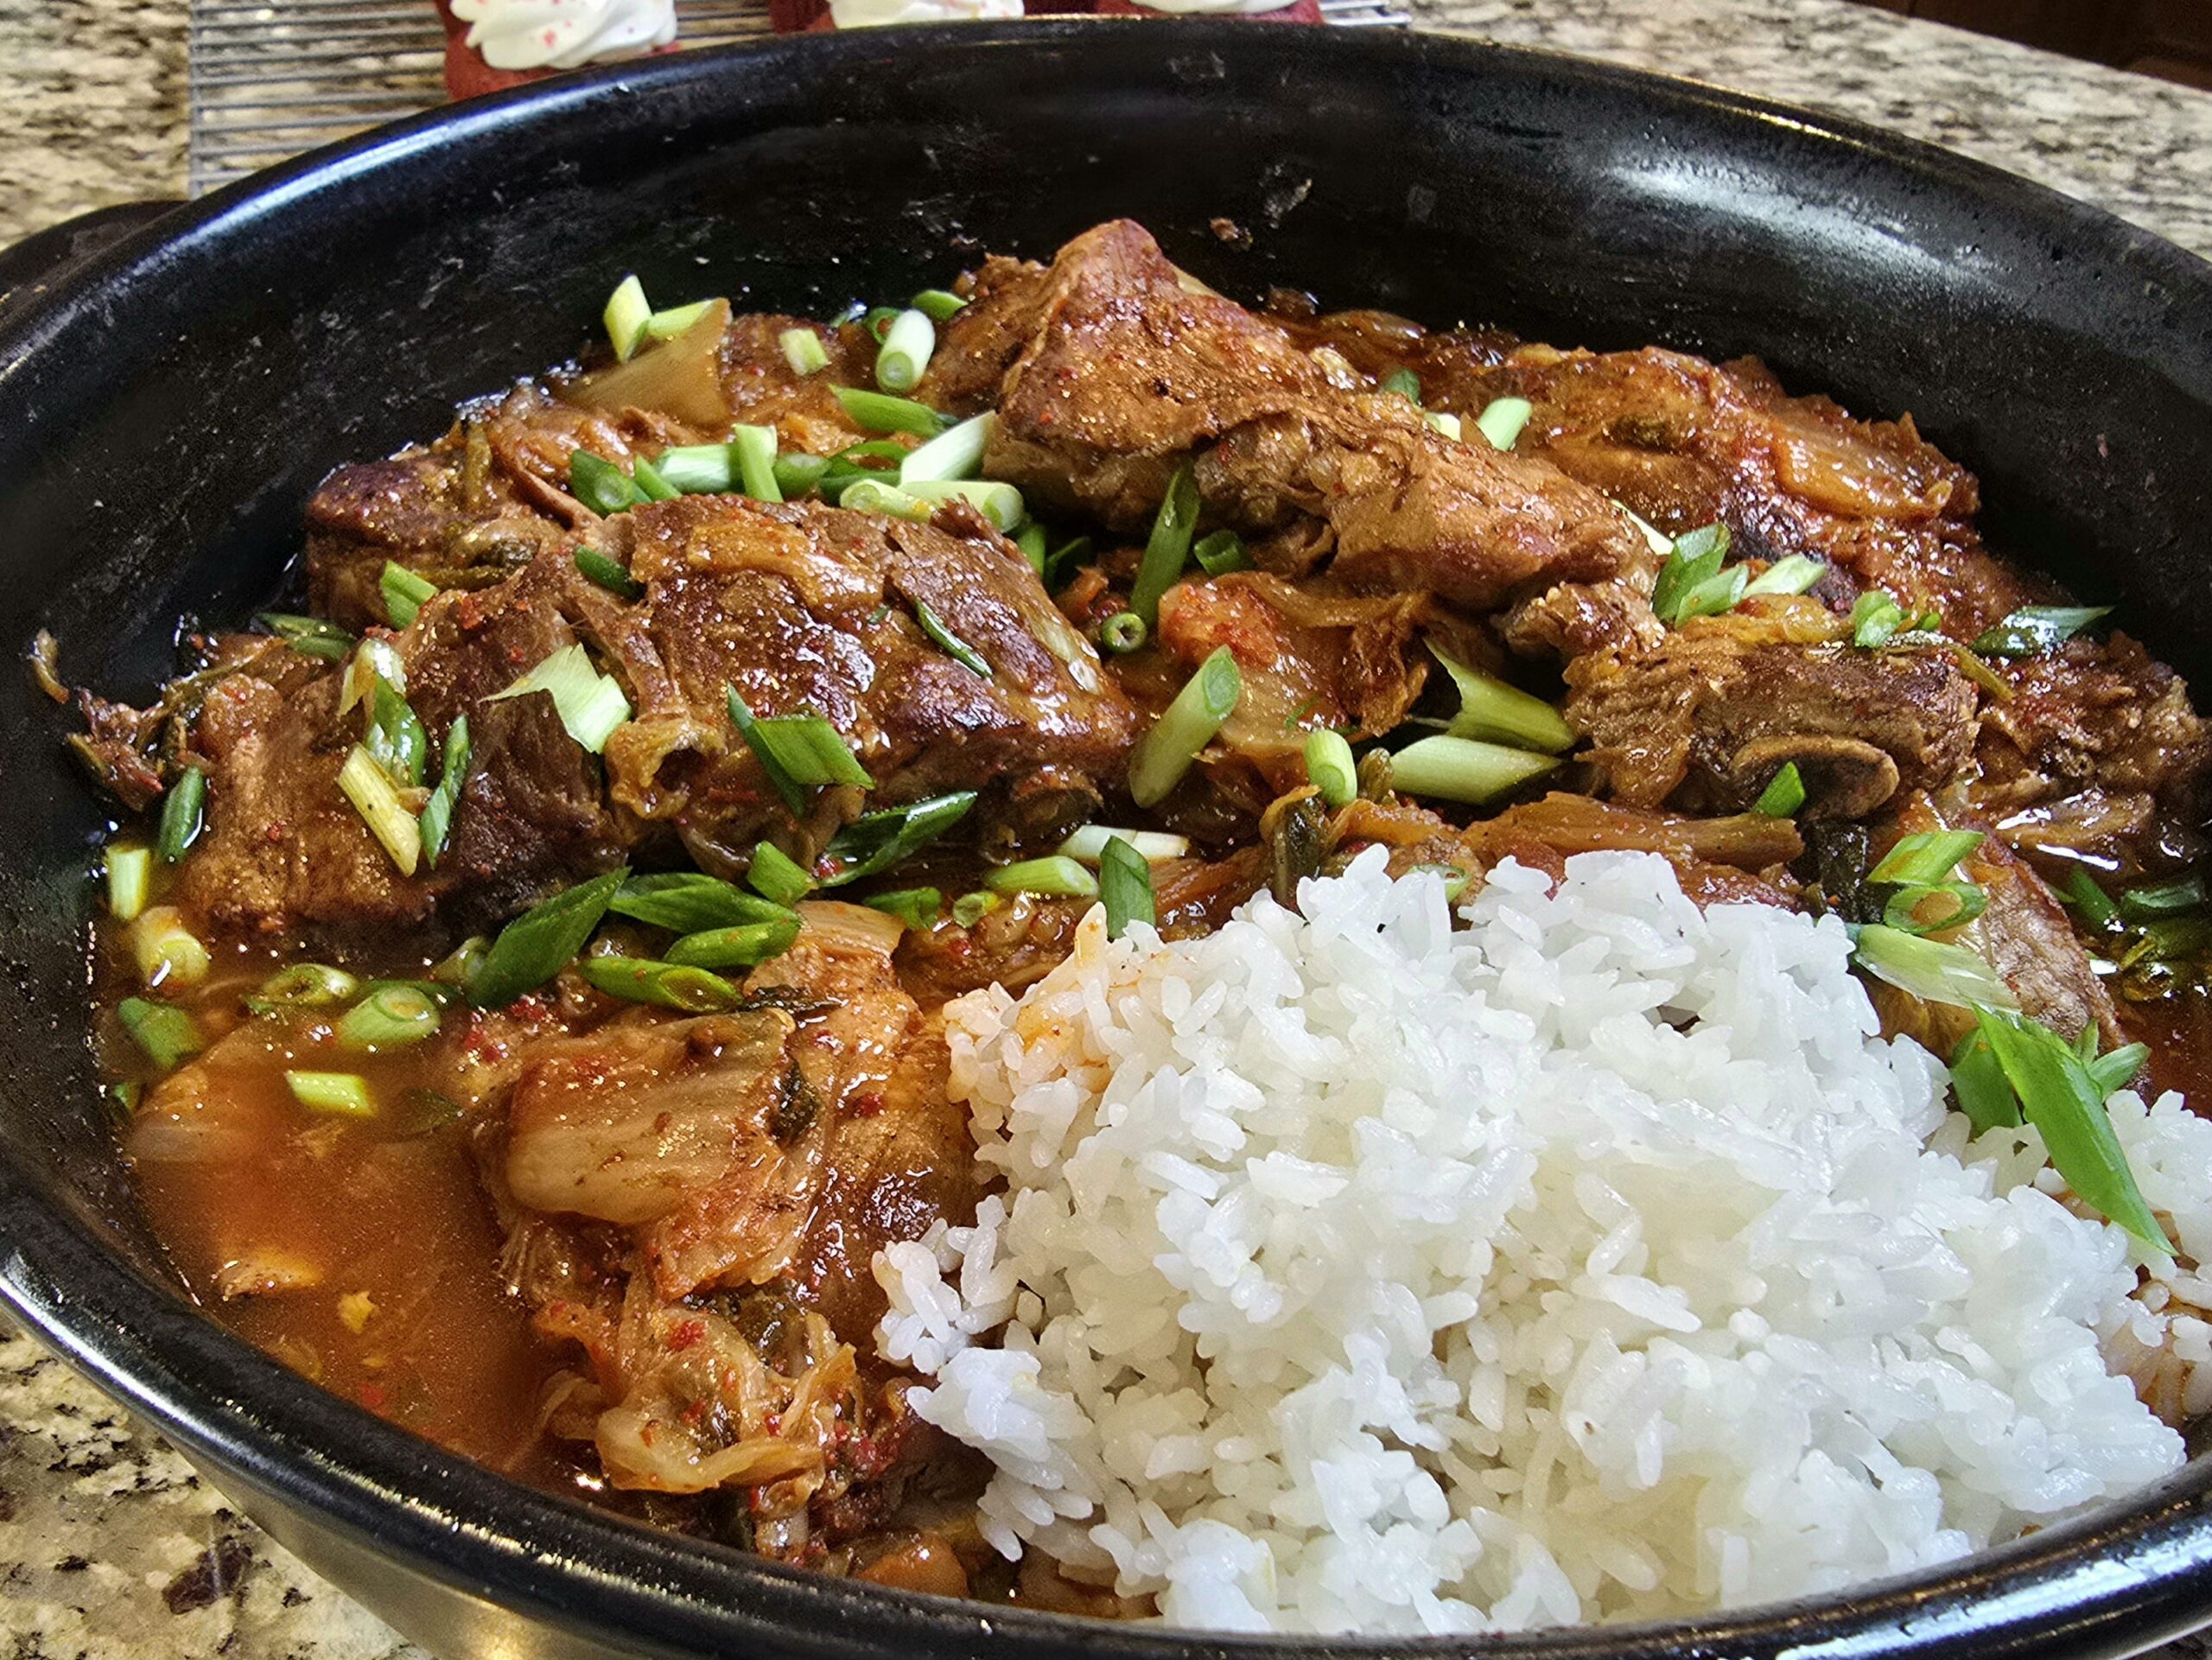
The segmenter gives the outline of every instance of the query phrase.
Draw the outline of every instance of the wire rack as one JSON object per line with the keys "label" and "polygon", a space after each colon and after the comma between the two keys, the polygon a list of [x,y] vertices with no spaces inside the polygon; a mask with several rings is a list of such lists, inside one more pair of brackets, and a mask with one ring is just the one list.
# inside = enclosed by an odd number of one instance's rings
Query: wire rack
{"label": "wire rack", "polygon": [[[191,0],[189,35],[189,189],[195,196],[292,156],[444,102],[442,26],[429,0]],[[688,46],[707,46],[756,37],[770,33],[766,0],[677,0],[680,39]],[[1339,27],[1398,27],[1410,20],[1387,0],[1320,0],[1325,20]]]}

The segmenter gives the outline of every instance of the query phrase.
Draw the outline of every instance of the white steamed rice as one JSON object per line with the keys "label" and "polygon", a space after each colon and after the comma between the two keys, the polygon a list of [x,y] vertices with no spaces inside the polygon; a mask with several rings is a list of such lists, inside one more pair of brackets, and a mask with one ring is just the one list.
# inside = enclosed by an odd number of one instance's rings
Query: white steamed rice
{"label": "white steamed rice", "polygon": [[[1030,1544],[1194,1627],[1428,1632],[1664,1615],[1816,1592],[1952,1558],[2173,1470],[2184,1451],[2106,1359],[2212,1358],[2207,1286],[2169,1266],[2140,1299],[2126,1237],[2059,1204],[2031,1130],[1965,1143],[1937,1063],[1912,1042],[1881,1040],[1840,924],[1743,904],[1699,912],[1656,855],[1599,853],[1572,859],[1561,885],[1513,863],[1494,870],[1455,934],[1436,878],[1388,879],[1379,850],[1301,891],[1302,918],[1261,895],[1211,938],[1168,945],[1141,926],[1111,944],[1094,911],[1070,960],[1019,1000],[995,989],[950,1006],[954,1088],[1007,1189],[965,1227],[885,1254],[883,1351],[936,1380],[914,1397],[921,1415],[991,1458],[984,1530],[1010,1556]],[[2145,1191],[2196,1261],[2212,1250],[2212,1128],[2170,1095],[2150,1107],[2123,1093],[2112,1113]]]}

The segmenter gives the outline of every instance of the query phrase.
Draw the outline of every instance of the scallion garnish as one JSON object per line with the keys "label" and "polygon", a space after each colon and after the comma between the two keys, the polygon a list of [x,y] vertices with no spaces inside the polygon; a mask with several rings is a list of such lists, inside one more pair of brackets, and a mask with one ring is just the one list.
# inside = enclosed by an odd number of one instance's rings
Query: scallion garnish
{"label": "scallion garnish", "polygon": [[850,511],[877,514],[925,523],[934,516],[935,505],[893,484],[867,476],[854,479],[837,493],[837,505]]}
{"label": "scallion garnish", "polygon": [[447,734],[440,781],[424,807],[418,822],[424,858],[434,869],[449,839],[453,819],[461,797],[472,754],[472,744],[466,715],[456,716]]}
{"label": "scallion garnish", "polygon": [[785,906],[747,893],[728,881],[700,873],[685,872],[634,876],[626,881],[609,903],[609,910],[683,935],[743,925],[791,920],[791,914]]}
{"label": "scallion garnish", "polygon": [[2059,897],[2079,912],[2084,921],[2095,930],[2111,926],[2119,919],[2119,908],[2084,868],[2076,864],[2070,870],[2065,881],[2058,890]]}
{"label": "scallion garnish", "polygon": [[334,1032],[341,1044],[350,1047],[372,1051],[408,1046],[425,1040],[439,1032],[442,1021],[440,1001],[420,985],[405,982],[372,983],[365,996],[336,1021]]}
{"label": "scallion garnish", "polygon": [[427,763],[428,739],[425,729],[404,696],[388,681],[378,676],[372,695],[363,743],[372,756],[388,773],[396,785],[412,788],[422,785]]}
{"label": "scallion garnish", "polygon": [[1634,525],[1652,551],[1664,559],[1670,557],[1675,548],[1675,540],[1617,499],[1608,498],[1613,506]]}
{"label": "scallion garnish", "polygon": [[817,715],[757,717],[734,686],[726,691],[730,718],[762,766],[775,789],[795,815],[804,810],[806,788],[817,785],[849,785],[873,789],[875,781],[834,727]]}
{"label": "scallion garnish", "polygon": [[157,1067],[167,1072],[206,1047],[205,1038],[189,1012],[171,1004],[134,996],[124,999],[117,1007],[118,1016],[126,1030]]}
{"label": "scallion garnish", "polygon": [[1716,522],[1688,532],[1675,540],[1656,581],[1652,599],[1653,611],[1661,621],[1671,626],[1694,617],[1722,614],[1740,601],[1749,582],[1749,573],[1742,565],[1723,568],[1732,539],[1726,525]]}
{"label": "scallion garnish", "polygon": [[257,620],[271,633],[303,654],[330,661],[341,661],[353,650],[356,637],[324,619],[296,614],[270,612],[258,614]]}
{"label": "scallion garnish", "polygon": [[1476,418],[1475,425],[1492,448],[1500,451],[1512,451],[1533,412],[1533,404],[1524,398],[1505,397],[1491,400]]}
{"label": "scallion garnish", "polygon": [[999,894],[985,890],[976,890],[963,895],[956,900],[951,907],[952,919],[959,927],[971,928],[985,916],[998,909],[1005,902]]}
{"label": "scallion garnish", "polygon": [[784,499],[773,469],[778,450],[775,429],[763,425],[740,424],[733,428],[729,448],[736,467],[739,482],[745,494],[766,502],[780,502]]}
{"label": "scallion garnish", "polygon": [[104,849],[103,859],[107,907],[116,919],[128,924],[143,912],[150,894],[153,854],[146,845],[134,843],[111,843]]}
{"label": "scallion garnish", "polygon": [[686,333],[704,317],[715,302],[712,300],[703,300],[680,306],[652,312],[646,321],[645,333],[647,338],[657,341],[674,339]]}
{"label": "scallion garnish", "polygon": [[2015,1126],[2020,1123],[2018,1097],[1979,1024],[1955,1046],[1948,1064],[1950,1080],[1960,1110],[1967,1117],[1976,1135],[1995,1128]]}
{"label": "scallion garnish", "polygon": [[1978,849],[1986,839],[1983,832],[1972,830],[1945,830],[1911,834],[1900,838],[1869,871],[1869,881],[1919,885],[1939,882],[1948,878],[1960,862]]}
{"label": "scallion garnish", "polygon": [[171,786],[164,801],[156,834],[156,850],[162,863],[180,862],[203,830],[207,785],[206,772],[197,765],[186,767]]}
{"label": "scallion garnish", "polygon": [[412,877],[420,861],[422,848],[418,822],[401,801],[390,772],[363,747],[357,744],[347,754],[338,776],[338,785],[402,875]]}
{"label": "scallion garnish", "polygon": [[1056,593],[1065,585],[1073,571],[1089,562],[1093,553],[1093,544],[1090,536],[1077,536],[1063,544],[1048,556],[1040,574],[1048,593]]}
{"label": "scallion garnish", "polygon": [[912,433],[927,438],[941,433],[950,423],[938,411],[912,399],[864,390],[835,386],[832,391],[849,418],[867,431]]}
{"label": "scallion garnish", "polygon": [[731,493],[737,488],[736,460],[732,444],[722,443],[672,447],[662,452],[656,465],[660,474],[674,489],[683,494],[714,494]]}
{"label": "scallion garnish", "polygon": [[1048,547],[1046,531],[1041,523],[1033,519],[1021,525],[1013,538],[1027,561],[1041,578],[1045,573]]}
{"label": "scallion garnish", "polygon": [[1058,854],[1020,862],[988,871],[983,879],[986,887],[1006,895],[1027,894],[1046,897],[1096,898],[1100,891],[1099,881],[1088,868],[1071,858]]}
{"label": "scallion garnish", "polygon": [[500,701],[542,692],[550,696],[563,725],[571,737],[589,754],[602,754],[607,737],[632,717],[632,708],[618,681],[594,670],[584,646],[574,641],[549,656],[531,671],[484,701]]}
{"label": "scallion garnish", "polygon": [[1234,709],[1242,690],[1241,673],[1230,649],[1222,646],[1207,657],[1132,753],[1127,780],[1131,797],[1139,806],[1149,808],[1166,798]]}
{"label": "scallion garnish", "polygon": [[1559,766],[1556,756],[1469,739],[1441,735],[1419,741],[1389,755],[1392,787],[1410,793],[1472,805],[1489,803]]}
{"label": "scallion garnish", "polygon": [[1157,926],[1156,906],[1148,860],[1129,843],[1116,838],[1103,848],[1099,865],[1098,892],[1104,908],[1109,939],[1119,939],[1133,921]]}
{"label": "scallion garnish", "polygon": [[2124,890],[2119,896],[2118,909],[2130,920],[2146,921],[2203,908],[2208,897],[2202,875],[2192,873],[2158,882],[2139,884]]}
{"label": "scallion garnish", "polygon": [[915,480],[899,487],[907,494],[934,508],[951,500],[963,500],[976,509],[996,531],[1007,535],[1027,519],[1027,506],[1019,488],[1008,483],[978,480]]}
{"label": "scallion garnish", "polygon": [[887,892],[869,897],[863,901],[869,907],[898,918],[909,930],[925,931],[932,925],[944,906],[940,889],[927,886]]}
{"label": "scallion garnish", "polygon": [[1242,537],[1234,531],[1224,529],[1211,532],[1193,544],[1192,556],[1209,576],[1221,576],[1249,569],[1251,564]]}
{"label": "scallion garnish", "polygon": [[1384,377],[1378,388],[1382,393],[1398,395],[1420,408],[1422,399],[1421,385],[1419,376],[1410,369],[1402,368]]}
{"label": "scallion garnish", "polygon": [[747,881],[768,900],[785,908],[797,904],[816,886],[810,873],[770,842],[758,843],[746,874]]}
{"label": "scallion garnish", "polygon": [[[1945,932],[1970,923],[1986,910],[1987,894],[1980,886],[1962,881],[1902,884],[1885,904],[1881,922],[1886,926],[1916,935]],[[1941,897],[1950,904],[1931,918],[1923,914],[1926,901]]]}
{"label": "scallion garnish", "polygon": [[626,276],[607,301],[602,313],[605,328],[618,362],[628,362],[643,342],[653,312],[639,278],[633,274]]}
{"label": "scallion garnish", "polygon": [[1149,633],[1144,620],[1134,611],[1122,611],[1110,615],[1099,626],[1098,642],[1100,649],[1109,655],[1126,655],[1141,648],[1147,641]]}
{"label": "scallion garnish", "polygon": [[901,308],[887,305],[867,307],[858,318],[872,340],[880,345],[890,326],[899,315]]}
{"label": "scallion garnish", "polygon": [[1752,812],[1764,817],[1779,818],[1792,817],[1803,805],[1808,796],[1799,767],[1795,761],[1789,761],[1778,769],[1753,805]]}
{"label": "scallion garnish", "polygon": [[1955,641],[1946,641],[1952,657],[1967,678],[1998,703],[2010,702],[2014,695],[2013,688],[1993,671],[1982,658],[1968,647]]}
{"label": "scallion garnish", "polygon": [[1304,744],[1304,758],[1308,778],[1327,806],[1337,809],[1351,803],[1358,794],[1357,762],[1348,741],[1334,729],[1323,727],[1309,733]]}
{"label": "scallion garnish", "polygon": [[1408,874],[1425,874],[1436,875],[1442,882],[1447,904],[1457,904],[1472,881],[1471,874],[1458,866],[1445,862],[1427,862],[1414,865]]}
{"label": "scallion garnish", "polygon": [[673,942],[667,950],[666,960],[672,964],[715,970],[752,966],[783,953],[793,944],[800,929],[798,916],[792,915],[782,919],[742,924],[687,934]]}
{"label": "scallion garnish", "polygon": [[1922,1000],[1967,1008],[2017,1009],[2018,1002],[2011,989],[1980,956],[1961,945],[1933,940],[1878,924],[1868,924],[1856,929],[1853,961],[1860,968]]}
{"label": "scallion garnish", "polygon": [[935,347],[935,329],[929,315],[918,309],[910,308],[899,312],[882,335],[875,366],[875,378],[879,385],[890,393],[903,394],[917,385],[925,374]]}
{"label": "scallion garnish", "polygon": [[1799,595],[1809,591],[1827,572],[1827,566],[1821,561],[1801,555],[1790,555],[1775,563],[1750,581],[1744,592],[1745,598],[1760,595]]}
{"label": "scallion garnish", "polygon": [[341,969],[316,962],[292,964],[264,978],[246,1002],[247,1008],[256,1014],[332,1008],[353,1001],[360,989],[355,976]]}
{"label": "scallion garnish", "polygon": [[906,488],[917,483],[974,479],[996,423],[995,413],[987,412],[954,424],[906,455],[900,466],[899,481]]}
{"label": "scallion garnish", "polygon": [[1451,411],[1433,410],[1425,412],[1424,420],[1429,428],[1455,442],[1463,441],[1463,428],[1459,416]]}
{"label": "scallion garnish", "polygon": [[1055,850],[1057,854],[1093,865],[1099,862],[1108,843],[1117,840],[1128,843],[1148,860],[1179,858],[1188,855],[1191,845],[1188,837],[1166,832],[1133,830],[1091,824],[1071,832]]}
{"label": "scallion garnish", "polygon": [[925,634],[944,652],[982,677],[992,678],[993,671],[988,662],[969,645],[950,629],[938,614],[926,602],[917,601],[914,608],[917,620]]}
{"label": "scallion garnish", "polygon": [[785,452],[778,454],[772,469],[780,495],[785,501],[803,498],[821,489],[832,464],[829,458],[798,452]]}
{"label": "scallion garnish", "polygon": [[629,875],[619,868],[557,894],[507,923],[467,976],[463,990],[472,1003],[485,1008],[501,1008],[552,979],[581,951]]}
{"label": "scallion garnish", "polygon": [[1201,504],[1192,467],[1186,461],[1177,468],[1162,498],[1130,595],[1129,608],[1143,620],[1148,630],[1157,627],[1160,599],[1180,576],[1188,561]]}
{"label": "scallion garnish", "polygon": [[645,590],[619,562],[591,549],[579,548],[574,555],[574,562],[580,573],[594,584],[626,600],[634,601],[642,597]]}
{"label": "scallion garnish", "polygon": [[779,336],[779,342],[785,359],[794,374],[806,378],[830,367],[830,358],[820,335],[811,325],[801,325],[785,329]]}
{"label": "scallion garnish", "polygon": [[1431,640],[1427,647],[1452,678],[1459,694],[1460,706],[1446,728],[1450,735],[1503,743],[1515,747],[1559,754],[1573,746],[1577,735],[1558,710],[1545,701],[1497,677],[1461,663]]}
{"label": "scallion garnish", "polygon": [[839,868],[823,885],[838,886],[881,873],[935,840],[966,816],[978,797],[974,790],[952,792],[863,815],[836,833],[825,852]]}
{"label": "scallion garnish", "polygon": [[912,308],[924,313],[935,323],[943,324],[967,305],[967,301],[947,290],[932,289],[924,290],[914,296],[910,302]]}
{"label": "scallion garnish", "polygon": [[188,986],[201,983],[207,975],[211,960],[207,946],[184,925],[182,914],[175,906],[162,906],[146,909],[130,928],[130,946],[143,981],[150,989],[168,985]]}
{"label": "scallion garnish", "polygon": [[596,990],[621,1000],[696,1014],[733,1009],[742,998],[736,986],[702,966],[611,955],[585,957],[575,965],[578,975]]}
{"label": "scallion garnish", "polygon": [[570,454],[569,480],[570,494],[593,512],[606,517],[644,504],[648,499],[632,479],[618,466],[587,451],[578,449]]}
{"label": "scallion garnish", "polygon": [[[2130,1085],[2150,1057],[2149,1046],[2137,1042],[2127,1044],[2101,1056],[2087,1055],[2083,1058],[2101,1099]],[[2083,1037],[2093,1046],[2098,1034],[2094,1026],[2084,1027]]]}
{"label": "scallion garnish", "polygon": [[2043,655],[2111,613],[2112,607],[2062,607],[2036,606],[2018,608],[1972,641],[1972,649],[1984,656],[2009,658]]}
{"label": "scallion garnish", "polygon": [[306,1070],[286,1070],[284,1078],[296,1102],[312,1110],[359,1117],[374,1116],[377,1109],[367,1080],[359,1074]]}
{"label": "scallion garnish", "polygon": [[423,603],[438,593],[437,586],[388,558],[384,563],[378,584],[388,618],[394,627],[405,628],[412,624]]}
{"label": "scallion garnish", "polygon": [[1847,619],[1853,646],[1872,650],[1886,644],[1908,621],[1902,607],[1891,596],[1878,590],[1869,590],[1859,595]]}
{"label": "scallion garnish", "polygon": [[632,462],[632,477],[639,493],[649,501],[665,501],[677,499],[683,493],[672,484],[645,457],[640,456]]}

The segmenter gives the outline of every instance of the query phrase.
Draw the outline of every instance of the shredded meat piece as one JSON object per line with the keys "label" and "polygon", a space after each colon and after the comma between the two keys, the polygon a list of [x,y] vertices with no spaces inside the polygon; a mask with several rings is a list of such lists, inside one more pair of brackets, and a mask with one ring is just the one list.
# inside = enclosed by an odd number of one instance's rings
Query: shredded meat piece
{"label": "shredded meat piece", "polygon": [[2179,821],[2193,825],[2200,815],[2202,775],[2212,760],[2212,738],[2190,702],[2186,684],[2126,634],[2115,632],[2107,641],[2070,640],[2050,654],[2005,662],[1999,670],[2012,688],[2012,696],[1986,707],[1977,752],[1982,774],[1974,791],[1977,806],[1992,815],[2009,815],[2088,790],[2110,798],[2151,797]]}

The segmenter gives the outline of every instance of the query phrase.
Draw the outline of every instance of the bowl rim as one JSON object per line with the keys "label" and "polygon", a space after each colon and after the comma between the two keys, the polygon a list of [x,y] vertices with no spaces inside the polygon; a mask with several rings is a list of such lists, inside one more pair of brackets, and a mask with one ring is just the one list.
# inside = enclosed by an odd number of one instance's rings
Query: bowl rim
{"label": "bowl rim", "polygon": [[[689,1653],[760,1647],[806,1654],[1014,1653],[1156,1656],[1463,1654],[1562,1660],[1696,1651],[1735,1654],[2011,1651],[2063,1640],[2073,1652],[2114,1652],[2174,1634],[2212,1613],[2212,1458],[2200,1458],[2149,1489],[1993,1550],[1847,1591],[1675,1620],[1440,1638],[1246,1636],[1098,1622],[1017,1607],[931,1598],[797,1569],[662,1531],[516,1482],[437,1447],[291,1372],[137,1270],[79,1227],[16,1147],[0,1142],[0,1299],[72,1366],[242,1491],[297,1508],[344,1538],[456,1589],[525,1612]],[[1042,51],[1132,29],[1173,28],[1194,48],[1285,57],[1319,51],[1434,65],[1459,76],[1548,77],[1586,92],[1773,126],[2074,239],[2142,277],[2194,291],[2212,315],[2212,264],[2108,213],[1983,162],[1860,123],[1675,76],[1466,37],[1390,31],[1258,30],[1227,21],[1062,17],[766,39],[611,65],[425,112],[287,162],[161,216],[0,315],[0,379],[112,286],[157,280],[166,254],[188,243],[247,235],[257,222],[440,147],[523,122],[580,118],[599,104],[763,62],[804,74],[860,74],[918,53]]]}

